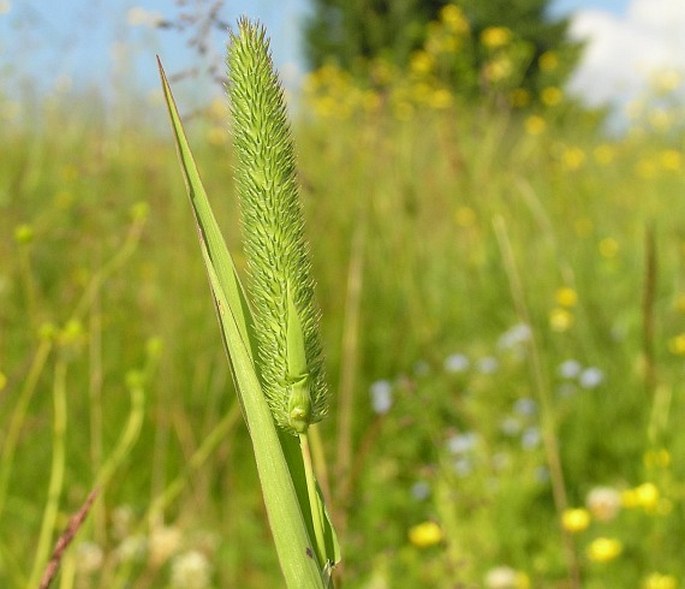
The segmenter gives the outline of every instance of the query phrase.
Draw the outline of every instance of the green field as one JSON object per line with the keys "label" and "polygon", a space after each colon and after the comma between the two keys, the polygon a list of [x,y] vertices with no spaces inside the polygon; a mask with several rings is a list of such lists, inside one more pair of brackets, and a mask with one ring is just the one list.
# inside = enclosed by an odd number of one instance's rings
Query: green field
{"label": "green field", "polygon": [[[430,587],[560,587],[673,589],[685,580],[685,445],[683,385],[685,354],[685,161],[682,126],[649,124],[649,113],[613,139],[585,117],[541,112],[536,118],[455,104],[395,113],[389,108],[300,115],[294,124],[300,176],[319,299],[332,399],[330,416],[318,426],[327,458],[320,477],[342,541],[341,586],[368,589]],[[171,135],[146,126],[142,106],[135,124],[106,125],[104,118],[46,103],[40,124],[5,124],[1,129],[0,194],[0,587],[22,588],[39,575],[57,536],[97,481],[103,486],[87,521],[65,555],[56,588],[277,587],[282,585],[247,435],[236,401]],[[189,122],[195,156],[237,265],[243,263],[232,184],[230,138],[221,109]]]}

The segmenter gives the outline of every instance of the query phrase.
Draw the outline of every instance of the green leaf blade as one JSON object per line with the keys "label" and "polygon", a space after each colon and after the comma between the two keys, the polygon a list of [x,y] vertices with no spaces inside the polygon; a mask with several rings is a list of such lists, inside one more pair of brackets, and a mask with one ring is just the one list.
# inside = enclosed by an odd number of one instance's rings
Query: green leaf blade
{"label": "green leaf blade", "polygon": [[[158,56],[158,65],[165,99],[174,132],[176,147],[190,201],[201,241],[206,248],[222,287],[226,289],[227,299],[235,309],[240,332],[245,341],[250,341],[250,331],[247,327],[252,324],[251,313],[234,264],[226,245],[210,205],[189,145],[173,95],[161,62]],[[251,355],[253,347],[249,346]]]}

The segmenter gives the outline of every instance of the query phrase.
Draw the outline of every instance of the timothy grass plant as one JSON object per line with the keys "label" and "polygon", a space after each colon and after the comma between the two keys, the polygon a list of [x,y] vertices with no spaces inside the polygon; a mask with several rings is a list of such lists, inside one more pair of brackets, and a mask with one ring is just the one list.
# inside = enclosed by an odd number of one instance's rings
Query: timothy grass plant
{"label": "timothy grass plant", "polygon": [[314,287],[295,172],[294,151],[280,83],[274,69],[266,33],[262,26],[241,18],[228,46],[229,88],[236,155],[235,180],[241,211],[244,247],[249,273],[248,287],[244,289],[204,191],[166,76],[160,62],[160,71],[179,156],[197,225],[202,255],[240,403],[251,438],[263,496],[281,568],[288,588],[332,587],[332,569],[340,560],[338,543],[315,477],[308,432],[309,426],[321,420],[327,410],[327,390],[319,332],[319,314],[314,301]]}

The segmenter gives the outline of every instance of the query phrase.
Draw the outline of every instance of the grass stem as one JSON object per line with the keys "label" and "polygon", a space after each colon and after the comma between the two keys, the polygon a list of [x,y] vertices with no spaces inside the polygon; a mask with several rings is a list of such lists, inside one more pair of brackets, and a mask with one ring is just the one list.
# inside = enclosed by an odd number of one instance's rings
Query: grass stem
{"label": "grass stem", "polygon": [[48,494],[31,574],[29,580],[28,587],[37,587],[49,555],[56,523],[60,499],[63,487],[66,457],[65,438],[67,423],[67,400],[66,393],[67,361],[63,358],[58,358],[55,364],[53,387],[53,419],[52,460],[48,485]]}
{"label": "grass stem", "polygon": [[[522,282],[516,264],[512,247],[508,235],[505,220],[500,216],[496,216],[493,222],[498,243],[509,282],[514,306],[520,322],[530,327],[531,333],[528,357],[532,380],[541,409],[541,423],[543,444],[550,473],[554,503],[560,523],[562,513],[567,509],[568,503],[562,466],[556,431],[556,425],[553,406],[543,374],[542,361],[528,311]],[[573,540],[559,523],[568,570],[570,587],[580,589],[580,568]]]}

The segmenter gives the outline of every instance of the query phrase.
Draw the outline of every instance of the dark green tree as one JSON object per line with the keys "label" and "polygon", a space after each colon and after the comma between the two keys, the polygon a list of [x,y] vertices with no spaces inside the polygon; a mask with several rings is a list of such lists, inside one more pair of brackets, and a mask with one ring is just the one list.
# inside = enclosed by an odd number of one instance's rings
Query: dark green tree
{"label": "dark green tree", "polygon": [[310,67],[314,70],[330,60],[346,70],[353,71],[363,62],[375,57],[382,57],[400,66],[406,65],[411,53],[422,45],[425,37],[426,25],[437,17],[440,8],[447,3],[442,0],[313,0],[314,8],[313,13],[305,22],[305,54]]}
{"label": "dark green tree", "polygon": [[[494,89],[487,76],[508,60],[513,60],[517,74],[494,91],[503,95],[515,88],[525,89],[535,98],[544,87],[562,85],[577,61],[579,47],[567,38],[568,19],[553,19],[549,12],[550,0],[398,0],[313,0],[313,12],[305,23],[305,49],[309,66],[314,70],[329,61],[356,75],[366,75],[365,65],[372,59],[380,57],[403,69],[410,63],[413,53],[423,47],[429,33],[429,23],[440,20],[441,10],[450,4],[458,5],[468,21],[470,40],[466,68],[463,54],[457,67],[442,69],[450,72],[446,81],[464,95],[470,96]],[[509,47],[494,47],[487,43],[487,31],[495,27],[508,29],[513,36]],[[550,67],[551,60],[539,59],[544,55],[554,53],[555,63]]]}
{"label": "dark green tree", "polygon": [[[561,58],[553,76],[555,83],[560,84],[568,77],[579,56],[579,45],[570,41],[567,35],[569,22],[568,18],[552,19],[549,10],[550,0],[457,0],[456,4],[463,9],[471,25],[472,36],[476,39],[480,39],[484,31],[489,27],[500,26],[510,29],[514,35],[528,46],[530,54],[520,85],[534,91],[551,81],[540,69],[540,57],[547,52],[556,52]],[[488,59],[487,48],[481,43],[475,45],[481,49],[475,53],[477,66],[481,66]]]}

